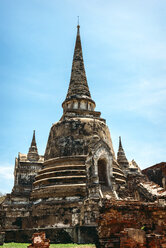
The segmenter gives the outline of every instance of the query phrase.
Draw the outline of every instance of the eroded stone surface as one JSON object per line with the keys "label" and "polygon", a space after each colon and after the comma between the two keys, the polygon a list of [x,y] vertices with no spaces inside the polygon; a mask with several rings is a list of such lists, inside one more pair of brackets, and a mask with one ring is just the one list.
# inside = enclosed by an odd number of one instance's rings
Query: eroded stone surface
{"label": "eroded stone surface", "polygon": [[5,232],[0,232],[0,245],[3,245],[5,240]]}
{"label": "eroded stone surface", "polygon": [[108,128],[104,122],[90,118],[74,118],[63,121],[61,121],[53,125],[50,132],[46,149],[45,156],[45,161],[52,158],[64,156],[87,155],[91,152],[95,150],[97,146],[101,143],[105,143],[105,146],[108,146],[108,150],[113,154],[111,155],[115,157],[115,156]]}

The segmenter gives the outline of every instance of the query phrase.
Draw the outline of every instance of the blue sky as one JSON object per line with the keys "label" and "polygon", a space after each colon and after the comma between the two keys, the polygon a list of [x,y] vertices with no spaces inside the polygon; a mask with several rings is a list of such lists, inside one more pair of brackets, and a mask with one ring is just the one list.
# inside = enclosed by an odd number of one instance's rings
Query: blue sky
{"label": "blue sky", "polygon": [[62,114],[61,104],[65,98],[69,83],[74,46],[76,34],[77,16],[80,15],[81,36],[86,73],[91,94],[97,105],[96,110],[102,111],[102,117],[106,118],[111,134],[115,151],[118,149],[118,137],[122,135],[122,141],[128,160],[135,159],[142,169],[162,161],[166,161],[166,47],[166,0],[86,0],[82,1],[74,0],[0,0],[0,7],[0,106],[1,110],[0,133],[0,192],[11,192],[13,184],[13,174],[15,158],[19,152],[27,153],[31,142],[33,130],[35,129],[39,153],[44,154],[50,128],[53,123],[59,120]]}

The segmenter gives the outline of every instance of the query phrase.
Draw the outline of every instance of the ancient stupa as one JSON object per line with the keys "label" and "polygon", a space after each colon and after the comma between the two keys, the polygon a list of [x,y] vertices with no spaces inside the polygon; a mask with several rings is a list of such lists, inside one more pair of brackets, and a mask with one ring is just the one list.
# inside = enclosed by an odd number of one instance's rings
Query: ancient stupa
{"label": "ancient stupa", "polygon": [[109,187],[113,192],[113,182],[121,183],[125,183],[125,178],[122,171],[116,161],[115,155],[108,127],[106,125],[105,120],[100,117],[101,113],[96,111],[95,110],[96,103],[92,100],[87,81],[84,65],[80,35],[80,27],[78,24],[77,29],[77,34],[72,66],[70,82],[66,98],[62,104],[63,110],[63,114],[60,120],[51,127],[44,158],[43,170],[41,170],[35,180],[32,195],[33,199],[38,199],[48,197],[77,197],[88,197],[88,195],[98,195],[99,191],[94,188],[98,185]]}
{"label": "ancient stupa", "polygon": [[49,239],[55,242],[67,242],[88,243],[95,242],[97,225],[96,220],[99,214],[99,209],[105,199],[117,200],[129,198],[128,199],[156,200],[154,195],[150,192],[145,179],[135,162],[129,163],[127,159],[120,139],[117,160],[116,158],[109,130],[106,124],[106,120],[101,117],[101,113],[95,110],[96,105],[91,96],[86,76],[83,58],[80,34],[80,27],[78,24],[72,67],[70,82],[66,98],[62,104],[63,114],[60,120],[52,125],[49,135],[44,157],[38,154],[35,136],[34,132],[31,145],[28,154],[19,154],[16,159],[14,176],[15,176],[14,186],[11,194],[8,194],[5,200],[0,206],[0,230],[5,231],[6,235],[6,241],[11,241],[24,242],[29,240],[35,231],[46,231]]}

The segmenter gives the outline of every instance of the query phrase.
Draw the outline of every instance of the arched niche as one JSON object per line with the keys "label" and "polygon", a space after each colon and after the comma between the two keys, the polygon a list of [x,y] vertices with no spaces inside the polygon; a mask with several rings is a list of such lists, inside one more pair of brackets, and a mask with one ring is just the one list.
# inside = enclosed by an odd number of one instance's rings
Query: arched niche
{"label": "arched niche", "polygon": [[108,186],[108,182],[107,167],[107,161],[104,159],[102,158],[98,160],[97,164],[98,172],[99,184],[106,186]]}
{"label": "arched niche", "polygon": [[113,174],[112,173],[112,159],[113,161],[112,155],[109,150],[105,147],[100,145],[94,154],[94,175],[98,177],[99,179],[99,183],[103,181],[103,183],[100,183],[107,186],[111,186],[112,185],[111,180]]}

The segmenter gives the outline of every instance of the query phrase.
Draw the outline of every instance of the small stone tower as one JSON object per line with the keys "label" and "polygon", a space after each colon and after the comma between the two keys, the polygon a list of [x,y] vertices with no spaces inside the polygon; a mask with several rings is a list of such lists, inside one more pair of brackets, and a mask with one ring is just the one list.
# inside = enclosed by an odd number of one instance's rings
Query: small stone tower
{"label": "small stone tower", "polygon": [[33,132],[33,136],[30,148],[29,149],[29,153],[28,151],[27,157],[29,161],[38,161],[39,159],[39,157],[36,143],[35,134],[35,129]]}
{"label": "small stone tower", "polygon": [[[14,177],[14,185],[11,194],[7,194],[4,203],[3,201],[4,211],[4,220],[0,219],[0,228],[3,227],[5,231],[9,230],[13,230],[15,231],[20,229],[24,229],[25,227],[23,223],[25,218],[25,216],[29,216],[29,212],[31,207],[30,200],[30,194],[31,196],[33,182],[35,181],[35,177],[38,171],[42,169],[43,164],[44,157],[38,154],[36,142],[35,137],[35,132],[34,130],[32,141],[29,150],[28,154],[23,154],[19,152],[15,160]],[[24,242],[23,238],[20,242]],[[15,233],[14,236],[18,236]],[[24,221],[27,222],[29,221]]]}
{"label": "small stone tower", "polygon": [[38,153],[35,136],[35,131],[33,131],[33,136],[31,144],[29,150],[28,154],[24,154],[20,153],[18,154],[18,158],[16,158],[15,163],[15,169],[14,173],[15,179],[13,190],[13,194],[25,195],[29,196],[29,193],[30,195],[32,189],[32,185],[35,179],[35,177],[38,171],[42,168],[43,160],[43,156],[39,155]]}
{"label": "small stone tower", "polygon": [[119,137],[119,149],[117,155],[117,161],[118,163],[121,167],[124,172],[128,172],[127,171],[129,168],[129,163],[126,157],[124,150],[122,146],[121,137]]}

